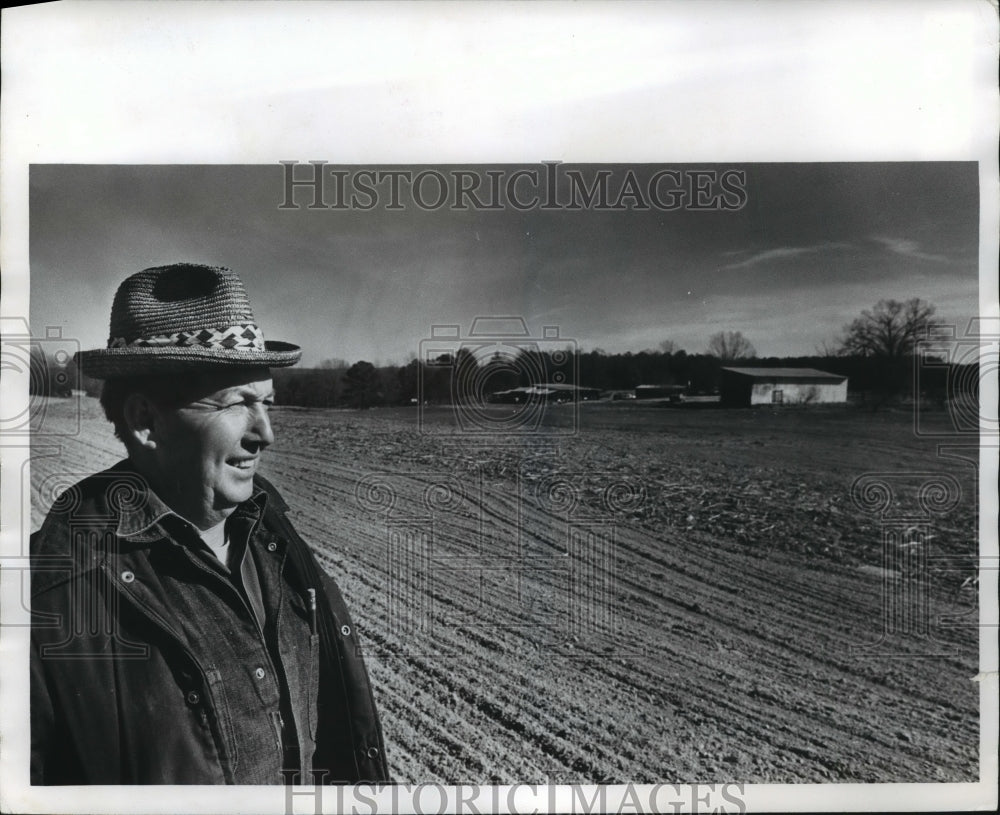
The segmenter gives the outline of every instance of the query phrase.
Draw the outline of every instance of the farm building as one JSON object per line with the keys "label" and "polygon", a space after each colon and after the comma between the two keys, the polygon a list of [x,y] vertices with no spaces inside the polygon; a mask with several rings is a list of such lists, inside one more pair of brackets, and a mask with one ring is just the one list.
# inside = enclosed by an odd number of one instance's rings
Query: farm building
{"label": "farm building", "polygon": [[504,391],[495,392],[488,395],[487,400],[492,403],[505,403],[512,404],[525,403],[529,401],[546,401],[561,402],[586,401],[599,398],[602,392],[598,389],[568,384],[543,383],[534,386],[526,387],[520,387]]}
{"label": "farm building", "polygon": [[769,404],[795,404],[842,403],[847,401],[847,377],[809,368],[723,367],[720,391],[720,401],[724,404],[738,406]]}

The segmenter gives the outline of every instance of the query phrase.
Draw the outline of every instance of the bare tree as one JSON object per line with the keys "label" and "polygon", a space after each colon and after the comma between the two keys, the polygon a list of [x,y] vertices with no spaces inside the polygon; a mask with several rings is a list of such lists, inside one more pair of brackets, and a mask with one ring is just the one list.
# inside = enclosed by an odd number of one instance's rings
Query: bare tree
{"label": "bare tree", "polygon": [[722,332],[715,333],[709,340],[707,353],[724,361],[731,361],[739,359],[752,358],[756,357],[757,353],[751,342],[738,331],[732,332]]}
{"label": "bare tree", "polygon": [[861,315],[844,327],[844,337],[840,343],[840,354],[896,359],[913,355],[917,342],[923,340],[939,342],[944,338],[944,323],[935,317],[936,307],[920,298],[912,298],[904,302],[888,299],[879,301],[872,309],[863,311]]}
{"label": "bare tree", "polygon": [[814,352],[817,357],[832,358],[837,357],[842,355],[841,348],[838,342],[834,342],[832,343],[825,340],[814,347]]}

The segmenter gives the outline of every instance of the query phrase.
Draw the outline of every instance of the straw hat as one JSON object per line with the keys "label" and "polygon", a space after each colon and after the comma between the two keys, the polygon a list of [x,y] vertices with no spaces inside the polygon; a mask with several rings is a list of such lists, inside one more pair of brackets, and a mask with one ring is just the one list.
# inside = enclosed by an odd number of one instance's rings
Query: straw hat
{"label": "straw hat", "polygon": [[290,343],[266,341],[256,323],[242,281],[229,268],[184,263],[146,269],[127,278],[118,289],[112,307],[108,348],[77,352],[75,359],[83,374],[100,379],[127,376],[186,372],[198,369],[244,367],[283,367],[295,364],[301,358],[301,348]]}

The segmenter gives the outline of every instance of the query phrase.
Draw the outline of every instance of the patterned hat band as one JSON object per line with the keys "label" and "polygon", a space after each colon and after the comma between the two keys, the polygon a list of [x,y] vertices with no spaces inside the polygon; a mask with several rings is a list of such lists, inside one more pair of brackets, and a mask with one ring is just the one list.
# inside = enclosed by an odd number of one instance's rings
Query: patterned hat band
{"label": "patterned hat band", "polygon": [[109,340],[108,348],[147,347],[192,347],[219,350],[243,349],[261,351],[265,350],[264,337],[258,326],[251,322],[223,328],[209,328],[193,331],[188,331],[137,338],[129,342],[125,337],[114,337]]}
{"label": "patterned hat band", "polygon": [[107,348],[78,351],[75,357],[83,375],[105,380],[121,377],[175,375],[193,372],[288,367],[300,361],[302,350],[294,344],[265,339],[256,321],[241,278],[228,268],[191,263],[179,263],[145,269],[129,276],[118,288],[112,305]]}

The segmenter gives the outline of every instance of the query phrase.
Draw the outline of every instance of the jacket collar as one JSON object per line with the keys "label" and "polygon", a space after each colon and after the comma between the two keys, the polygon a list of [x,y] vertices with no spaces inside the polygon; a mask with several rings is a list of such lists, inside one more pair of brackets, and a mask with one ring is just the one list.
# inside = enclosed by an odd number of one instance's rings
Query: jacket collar
{"label": "jacket collar", "polygon": [[[160,521],[170,515],[191,524],[173,511],[155,492],[145,479],[135,469],[128,459],[117,464],[115,469],[132,473],[140,478],[144,486],[144,493],[131,502],[121,502],[118,511],[116,536],[137,543],[151,542],[163,537],[157,528]],[[253,493],[249,499],[237,506],[233,513],[257,519],[262,517],[266,506],[267,493],[255,483]]]}
{"label": "jacket collar", "polygon": [[155,493],[144,479],[146,489],[144,493],[136,503],[123,504],[118,513],[116,533],[118,537],[144,543],[159,536],[152,529],[165,517],[172,515],[178,517]]}
{"label": "jacket collar", "polygon": [[[131,501],[125,500],[116,502],[117,527],[114,533],[120,538],[137,543],[148,543],[163,537],[160,531],[156,528],[160,521],[171,515],[185,522],[191,523],[172,510],[154,490],[129,459],[124,459],[111,468],[118,474],[126,474],[138,480],[142,487]],[[255,482],[253,492],[247,500],[237,506],[233,513],[248,516],[254,519],[263,517],[267,501],[267,493]]]}

